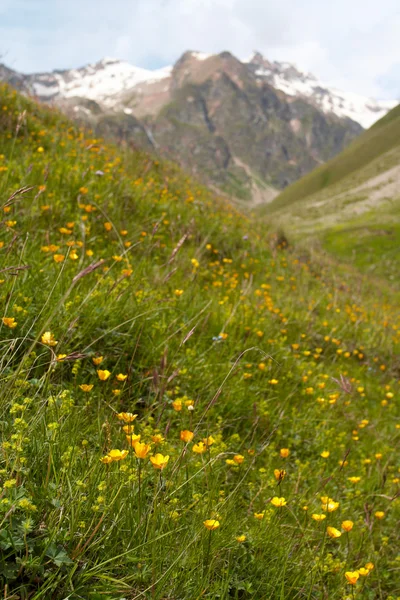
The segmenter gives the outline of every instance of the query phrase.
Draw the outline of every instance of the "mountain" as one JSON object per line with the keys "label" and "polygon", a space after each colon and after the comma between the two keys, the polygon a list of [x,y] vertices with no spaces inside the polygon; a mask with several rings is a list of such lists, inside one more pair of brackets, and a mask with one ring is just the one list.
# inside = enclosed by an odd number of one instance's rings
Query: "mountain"
{"label": "mountain", "polygon": [[341,258],[352,262],[368,273],[379,273],[400,286],[400,108],[400,104],[365,132],[336,157],[287,188],[269,205],[262,209],[262,213],[280,224],[294,237],[307,237],[309,243],[311,235],[328,250]]}
{"label": "mountain", "polygon": [[368,122],[386,110],[385,106],[361,97],[355,102],[352,94],[343,95],[323,87],[310,75],[303,74],[293,66],[285,63],[270,63],[257,52],[249,61],[242,62],[228,52],[212,55],[188,51],[173,66],[153,71],[137,68],[124,61],[107,58],[95,64],[76,69],[24,75],[3,67],[0,71],[0,78],[9,82],[23,92],[37,97],[40,101],[55,104],[72,117],[90,125],[98,134],[113,137],[120,143],[142,147],[177,161],[199,179],[234,198],[261,204],[270,201],[279,191],[337,154],[362,132],[361,122]]}
{"label": "mountain", "polygon": [[347,117],[357,122],[366,129],[373,125],[377,120],[381,118],[391,109],[397,105],[398,101],[379,101],[351,92],[345,92],[323,83],[310,73],[302,72],[293,64],[282,62],[270,62],[260,54],[256,52],[248,62],[249,66],[260,80],[266,81],[276,88],[290,96],[301,97],[307,99],[326,114],[333,113],[340,117]]}

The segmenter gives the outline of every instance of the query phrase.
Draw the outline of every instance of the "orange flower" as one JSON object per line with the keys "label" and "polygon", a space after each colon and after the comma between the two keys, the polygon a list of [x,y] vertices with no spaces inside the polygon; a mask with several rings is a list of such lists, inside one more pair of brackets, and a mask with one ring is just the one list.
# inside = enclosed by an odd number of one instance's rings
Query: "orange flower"
{"label": "orange flower", "polygon": [[244,456],[238,454],[233,457],[233,459],[234,463],[240,465],[238,464],[242,464],[244,460]]}
{"label": "orange flower", "polygon": [[3,324],[7,327],[11,329],[15,328],[17,326],[17,322],[16,322],[14,317],[3,317],[2,320]]}
{"label": "orange flower", "polygon": [[291,451],[287,448],[281,448],[280,450],[280,454],[281,458],[287,458],[289,456],[290,452]]}
{"label": "orange flower", "polygon": [[341,526],[344,531],[348,532],[352,530],[354,525],[353,521],[349,520],[346,520],[342,522]]}
{"label": "orange flower", "polygon": [[286,475],[286,471],[282,469],[274,469],[274,475],[275,479],[279,482],[283,480]]}
{"label": "orange flower", "polygon": [[188,430],[184,430],[180,432],[180,440],[186,443],[187,443],[191,442],[194,436],[194,433]]}

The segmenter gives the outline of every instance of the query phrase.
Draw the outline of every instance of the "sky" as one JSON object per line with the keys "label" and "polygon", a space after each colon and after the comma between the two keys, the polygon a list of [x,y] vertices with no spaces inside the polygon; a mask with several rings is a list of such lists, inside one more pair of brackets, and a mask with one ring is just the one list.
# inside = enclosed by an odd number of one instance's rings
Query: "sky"
{"label": "sky", "polygon": [[270,60],[294,62],[301,70],[312,72],[321,80],[342,89],[367,95],[380,99],[400,99],[400,0],[124,0],[0,0],[0,61],[12,68],[26,73],[77,67],[97,61],[106,56],[120,58],[144,68],[157,68],[174,63],[187,49],[213,53],[229,50],[240,59],[246,59],[256,49]]}

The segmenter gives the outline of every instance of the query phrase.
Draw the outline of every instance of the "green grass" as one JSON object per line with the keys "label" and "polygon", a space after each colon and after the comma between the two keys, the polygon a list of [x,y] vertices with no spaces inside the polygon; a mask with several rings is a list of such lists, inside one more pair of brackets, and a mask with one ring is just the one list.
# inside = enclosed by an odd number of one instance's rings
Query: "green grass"
{"label": "green grass", "polygon": [[400,105],[391,111],[372,127],[361,135],[336,157],[329,161],[288,187],[270,204],[265,207],[265,213],[269,214],[278,211],[291,205],[301,202],[306,198],[323,190],[343,180],[363,168],[376,159],[398,147],[400,143]]}
{"label": "green grass", "polygon": [[[340,265],[276,243],[263,224],[248,219],[183,175],[177,168],[138,153],[124,154],[79,130],[55,112],[44,110],[3,86],[0,90],[0,185],[3,216],[0,232],[0,294],[3,312],[0,333],[0,487],[0,579],[4,599],[216,599],[391,599],[399,596],[398,520],[399,516],[398,419],[400,314],[390,287],[381,289]],[[121,413],[137,414],[131,432],[151,447],[145,458],[136,458],[141,447],[131,448]],[[352,589],[344,573],[374,564]],[[170,458],[163,471],[155,469],[148,457],[159,453]],[[115,449],[130,451],[120,462],[106,458]],[[211,532],[203,525],[205,520],[217,520],[221,526]],[[193,441],[181,441],[181,431],[193,432]],[[349,534],[342,529],[344,519],[355,523]],[[331,539],[327,527],[335,527],[343,535]],[[324,496],[336,501],[328,512]],[[325,515],[319,523],[311,515]]]}

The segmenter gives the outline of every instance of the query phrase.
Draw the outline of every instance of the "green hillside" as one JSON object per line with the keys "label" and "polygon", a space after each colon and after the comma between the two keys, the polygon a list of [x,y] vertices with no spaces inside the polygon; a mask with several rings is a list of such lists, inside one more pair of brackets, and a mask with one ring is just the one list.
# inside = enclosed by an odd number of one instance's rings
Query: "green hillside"
{"label": "green hillside", "polygon": [[337,156],[320,167],[285,189],[266,209],[268,213],[280,210],[291,205],[302,201],[306,198],[342,181],[347,177],[354,175],[358,170],[362,169],[372,162],[400,146],[400,104],[368,130],[361,135]]}
{"label": "green hillside", "polygon": [[37,600],[210,599],[391,599],[399,596],[398,520],[400,515],[398,449],[399,438],[400,310],[390,285],[379,287],[339,264],[290,247],[266,230],[263,223],[250,220],[183,175],[177,168],[139,153],[123,154],[55,114],[0,86],[0,183],[2,219],[0,229],[0,438],[0,588],[4,598]]}

